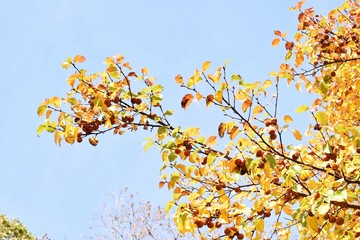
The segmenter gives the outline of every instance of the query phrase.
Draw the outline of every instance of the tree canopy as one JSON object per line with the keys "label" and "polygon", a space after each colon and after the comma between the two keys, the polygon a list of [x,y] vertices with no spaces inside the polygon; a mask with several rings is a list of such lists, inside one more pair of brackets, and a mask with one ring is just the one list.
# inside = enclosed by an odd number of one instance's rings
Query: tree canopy
{"label": "tree canopy", "polygon": [[15,240],[19,239],[28,240],[32,240],[36,239],[27,229],[19,220],[15,219],[9,219],[8,217],[4,215],[0,215],[0,238],[3,240]]}
{"label": "tree canopy", "polygon": [[[174,126],[170,119],[176,116],[174,110],[164,109],[162,93],[164,86],[157,84],[147,68],[135,71],[121,54],[105,60],[106,70],[88,74],[86,70],[79,67],[85,60],[84,56],[69,57],[61,67],[75,71],[66,79],[70,89],[64,97],[50,97],[40,104],[37,113],[46,119],[38,128],[37,134],[47,131],[54,134],[54,142],[59,145],[64,142],[69,144],[80,143],[86,138],[93,147],[99,144],[100,135],[107,133],[122,136],[125,132],[143,130],[156,133],[146,140],[145,150],[155,145],[159,150],[163,164],[160,188],[165,187],[174,193],[165,210],[175,209],[174,220],[181,234],[190,233],[205,239],[217,238],[232,239],[258,239],[269,238],[290,239],[292,234],[297,234],[302,239],[354,239],[360,236],[360,170],[360,83],[359,78],[360,42],[360,11],[358,1],[346,0],[342,5],[332,10],[326,15],[317,14],[313,8],[302,9],[303,0],[290,9],[298,12],[298,26],[294,37],[287,36],[286,32],[275,30],[272,46],[283,44],[286,50],[285,61],[262,82],[249,82],[236,73],[228,75],[225,64],[212,68],[210,61],[204,62],[190,77],[176,76],[174,81],[188,91],[179,101],[183,110],[191,110],[190,104],[198,102],[210,111],[221,110],[217,130],[210,136],[201,135],[201,127]],[[300,92],[304,91],[315,99],[311,105],[300,105],[285,113],[279,111],[279,99],[284,91],[283,82]],[[312,117],[305,132],[292,123],[300,114],[306,114]]]}

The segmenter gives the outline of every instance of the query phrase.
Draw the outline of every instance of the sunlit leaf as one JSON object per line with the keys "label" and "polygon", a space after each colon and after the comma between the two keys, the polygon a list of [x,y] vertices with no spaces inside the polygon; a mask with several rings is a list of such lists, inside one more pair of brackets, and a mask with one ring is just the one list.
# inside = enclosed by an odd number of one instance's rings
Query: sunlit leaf
{"label": "sunlit leaf", "polygon": [[208,70],[210,66],[210,61],[207,61],[203,63],[202,68],[202,72],[204,72]]}
{"label": "sunlit leaf", "polygon": [[301,139],[302,141],[302,135],[298,130],[294,129],[292,131],[295,138],[300,141]]}
{"label": "sunlit leaf", "polygon": [[300,114],[301,113],[302,113],[308,110],[309,109],[307,105],[303,105],[299,106],[299,107],[295,109],[295,112]]}
{"label": "sunlit leaf", "polygon": [[275,38],[274,40],[273,38],[272,45],[273,47],[277,46],[280,42],[280,39],[279,38]]}
{"label": "sunlit leaf", "polygon": [[80,55],[76,55],[74,58],[74,63],[81,63],[85,61],[87,59],[85,57]]}

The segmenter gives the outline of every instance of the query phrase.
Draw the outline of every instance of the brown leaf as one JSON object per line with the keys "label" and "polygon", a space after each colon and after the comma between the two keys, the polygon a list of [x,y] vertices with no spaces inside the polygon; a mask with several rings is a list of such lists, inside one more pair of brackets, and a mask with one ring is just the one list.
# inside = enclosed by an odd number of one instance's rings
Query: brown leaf
{"label": "brown leaf", "polygon": [[191,94],[186,94],[182,99],[181,104],[181,106],[185,111],[186,109],[190,104],[192,100],[195,97]]}
{"label": "brown leaf", "polygon": [[223,138],[226,128],[226,124],[222,123],[221,122],[218,128],[218,135],[221,137],[219,138]]}
{"label": "brown leaf", "polygon": [[212,103],[214,99],[214,96],[211,94],[207,96],[206,99],[206,107],[210,106]]}

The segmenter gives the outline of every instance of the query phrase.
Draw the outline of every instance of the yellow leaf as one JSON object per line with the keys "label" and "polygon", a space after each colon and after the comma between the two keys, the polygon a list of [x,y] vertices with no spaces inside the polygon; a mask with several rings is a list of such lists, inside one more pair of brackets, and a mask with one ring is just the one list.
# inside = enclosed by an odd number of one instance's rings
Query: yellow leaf
{"label": "yellow leaf", "polygon": [[210,61],[207,61],[203,63],[202,67],[202,71],[204,72],[208,70],[210,66]]}
{"label": "yellow leaf", "polygon": [[300,141],[301,139],[302,141],[302,135],[298,130],[294,129],[293,131],[292,129],[293,134],[296,139]]}
{"label": "yellow leaf", "polygon": [[[265,89],[271,86],[272,85],[272,81],[268,79],[269,80],[266,80],[263,84],[262,88]],[[276,73],[275,74],[276,76]]]}
{"label": "yellow leaf", "polygon": [[72,74],[67,80],[68,86],[69,84],[72,88],[73,87],[78,76],[78,74]]}
{"label": "yellow leaf", "polygon": [[264,219],[260,218],[261,219],[256,219],[255,222],[255,227],[258,232],[263,232],[264,230]]}
{"label": "yellow leaf", "polygon": [[306,217],[307,225],[310,226],[311,229],[316,232],[318,231],[318,221],[316,217],[312,217],[308,216]]}
{"label": "yellow leaf", "polygon": [[37,110],[37,112],[38,116],[42,116],[45,112],[47,108],[47,106],[43,104],[39,106]]}
{"label": "yellow leaf", "polygon": [[198,101],[204,98],[204,96],[202,96],[198,91],[196,94],[196,100]]}
{"label": "yellow leaf", "polygon": [[191,87],[199,83],[202,79],[200,75],[198,70],[197,69],[194,71],[194,75],[188,80],[188,87]]}
{"label": "yellow leaf", "polygon": [[220,90],[216,92],[214,98],[217,102],[221,104],[222,103],[222,99],[223,95],[222,90],[221,92]]}
{"label": "yellow leaf", "polygon": [[253,110],[253,114],[255,115],[261,113],[263,111],[263,107],[261,106],[256,106]]}
{"label": "yellow leaf", "polygon": [[70,56],[66,61],[62,62],[61,66],[63,66],[61,67],[67,69],[71,66],[72,60],[72,59]]}
{"label": "yellow leaf", "polygon": [[76,55],[74,58],[74,63],[81,63],[85,61],[86,59],[84,56],[80,55]]}
{"label": "yellow leaf", "polygon": [[272,45],[273,47],[277,46],[280,42],[280,39],[279,38],[275,38],[274,40],[273,38]]}
{"label": "yellow leaf", "polygon": [[293,211],[292,206],[288,205],[285,205],[282,209],[286,214],[291,216],[293,213]]}
{"label": "yellow leaf", "polygon": [[163,162],[167,162],[168,160],[169,153],[166,149],[164,152],[163,150],[162,156],[162,160]]}
{"label": "yellow leaf", "polygon": [[252,103],[251,99],[248,99],[244,101],[242,105],[242,111],[245,112],[246,112],[246,111],[252,104]]}
{"label": "yellow leaf", "polygon": [[284,122],[289,123],[293,121],[294,120],[290,117],[292,116],[286,115],[285,115],[283,119],[284,119]]}
{"label": "yellow leaf", "polygon": [[181,104],[181,106],[185,111],[186,109],[190,104],[192,100],[195,97],[191,94],[186,94],[182,99]]}
{"label": "yellow leaf", "polygon": [[143,75],[148,75],[148,68],[145,67],[140,70]]}
{"label": "yellow leaf", "polygon": [[55,96],[51,98],[48,100],[48,101],[49,104],[53,104],[56,108],[59,108],[61,106],[61,102],[62,102],[61,98]]}

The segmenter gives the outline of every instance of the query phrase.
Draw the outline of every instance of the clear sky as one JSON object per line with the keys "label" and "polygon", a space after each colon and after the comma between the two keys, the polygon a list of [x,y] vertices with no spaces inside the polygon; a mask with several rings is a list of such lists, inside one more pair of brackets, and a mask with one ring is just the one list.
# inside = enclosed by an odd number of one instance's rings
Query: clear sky
{"label": "clear sky", "polygon": [[[231,59],[227,72],[239,73],[247,80],[265,80],[271,70],[276,70],[284,58],[282,47],[272,48],[273,30],[278,29],[293,34],[297,24],[297,13],[287,10],[298,1],[280,0],[249,1],[181,0],[177,1],[165,0],[127,0],[64,0],[60,1],[52,0],[3,1],[0,19],[1,119],[0,158],[1,162],[0,191],[0,213],[19,218],[37,237],[47,233],[53,239],[74,239],[89,233],[89,227],[94,225],[92,218],[101,212],[103,203],[108,200],[107,193],[125,187],[157,205],[163,205],[170,199],[168,191],[158,189],[159,171],[161,160],[155,149],[144,155],[142,143],[149,133],[126,134],[122,137],[109,135],[101,137],[99,145],[95,148],[86,143],[56,147],[50,134],[44,134],[36,138],[36,129],[43,119],[37,117],[36,110],[40,102],[51,95],[64,96],[67,90],[66,79],[72,72],[63,70],[59,64],[68,57],[78,54],[86,56],[87,62],[81,66],[92,72],[104,70],[104,57],[122,53],[136,70],[146,65],[158,82],[165,86],[164,100],[169,108],[176,111],[173,120],[178,124],[199,124],[209,132],[214,132],[209,121],[198,114],[196,105],[190,107],[195,111],[183,112],[180,108],[180,98],[185,92],[174,84],[174,76],[181,72],[186,77],[206,60],[210,60],[213,67],[222,65],[225,60]],[[302,96],[298,98],[291,97],[291,91],[285,88],[281,106],[292,112],[294,108],[301,104]],[[322,11],[331,8],[341,1],[316,1],[317,9]],[[307,6],[313,6],[316,2],[308,0]]]}

